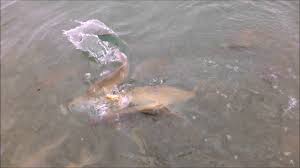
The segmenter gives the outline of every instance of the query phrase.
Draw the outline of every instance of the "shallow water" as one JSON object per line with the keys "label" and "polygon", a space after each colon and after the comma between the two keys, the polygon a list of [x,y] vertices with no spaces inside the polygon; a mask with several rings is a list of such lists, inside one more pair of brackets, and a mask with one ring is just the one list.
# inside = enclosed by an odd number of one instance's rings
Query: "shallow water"
{"label": "shallow water", "polygon": [[[299,166],[299,1],[216,1],[136,2],[78,1],[74,2],[18,1],[1,1],[1,166],[119,166],[254,166]],[[74,47],[63,34],[62,30],[68,30],[77,26],[76,20],[85,21],[91,19],[97,19],[102,21],[115,31],[129,46],[130,75],[135,74],[140,83],[149,84],[156,80],[165,79],[165,84],[188,90],[198,87],[197,95],[189,101],[171,105],[170,110],[183,116],[184,120],[165,115],[149,116],[138,114],[124,120],[120,127],[92,126],[88,123],[86,115],[68,112],[63,106],[72,98],[83,94],[88,86],[84,81],[85,72],[97,75],[101,73],[95,64],[88,59],[84,53]]]}

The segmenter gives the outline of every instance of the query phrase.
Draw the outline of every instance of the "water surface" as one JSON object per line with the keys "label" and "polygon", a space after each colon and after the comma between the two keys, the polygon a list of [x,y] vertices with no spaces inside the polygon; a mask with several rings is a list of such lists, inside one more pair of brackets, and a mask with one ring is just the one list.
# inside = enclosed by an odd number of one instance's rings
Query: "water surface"
{"label": "water surface", "polygon": [[[155,2],[149,1],[139,2],[131,1],[119,2],[97,1],[56,2],[38,1],[1,1],[1,166],[24,166],[28,165],[49,166],[179,166],[295,166],[299,166],[299,1],[197,1]],[[138,73],[140,83],[149,84],[158,79],[164,79],[166,85],[191,90],[198,85],[197,96],[186,102],[173,105],[170,110],[179,113],[187,119],[183,121],[169,116],[154,116],[136,115],[125,121],[119,129],[102,126],[92,127],[84,114],[71,113],[63,107],[69,100],[84,93],[88,86],[84,81],[85,72],[96,75],[101,73],[95,64],[88,59],[84,53],[74,47],[63,34],[63,30],[68,30],[78,25],[75,21],[86,21],[92,19],[101,20],[111,28],[127,43],[130,50],[128,56],[131,74]],[[142,66],[142,71],[134,70],[144,64],[148,66]]]}

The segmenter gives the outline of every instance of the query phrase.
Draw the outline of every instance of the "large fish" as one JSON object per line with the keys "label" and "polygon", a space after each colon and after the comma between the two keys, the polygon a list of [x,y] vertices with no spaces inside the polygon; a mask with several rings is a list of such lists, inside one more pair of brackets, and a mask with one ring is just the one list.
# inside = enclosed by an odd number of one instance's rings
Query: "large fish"
{"label": "large fish", "polygon": [[[112,102],[113,101],[117,101],[116,105],[118,110],[108,112],[107,114],[97,118],[97,117],[91,120],[93,124],[101,123],[102,122],[107,124],[114,124],[117,120],[117,122],[127,117],[128,115],[136,113],[141,113],[153,115],[158,115],[159,113],[163,113],[177,117],[181,118],[183,117],[169,110],[169,105],[175,104],[177,103],[186,101],[190,99],[195,96],[195,90],[190,91],[176,88],[171,86],[161,85],[156,86],[151,86],[137,87],[124,93],[117,95],[106,95],[106,98],[110,98]],[[124,108],[124,103],[122,102],[127,102]]]}
{"label": "large fish", "polygon": [[89,87],[86,93],[82,96],[76,98],[71,101],[68,105],[68,109],[73,112],[86,112],[90,113],[96,111],[98,116],[93,116],[91,117],[94,121],[99,122],[109,122],[124,116],[135,113],[140,112],[147,114],[157,114],[157,112],[167,112],[170,114],[176,114],[172,113],[168,110],[168,106],[177,103],[185,101],[195,96],[195,90],[187,90],[179,89],[175,87],[163,85],[149,86],[136,87],[126,91],[122,92],[114,93],[113,90],[119,86],[128,76],[128,71],[129,67],[127,58],[125,54],[119,51],[115,53],[119,59],[123,64],[113,72],[104,78],[97,81]]}
{"label": "large fish", "polygon": [[[159,112],[166,112],[170,114],[176,114],[169,111],[168,106],[177,103],[186,101],[191,98],[195,96],[195,90],[190,91],[176,88],[175,87],[163,85],[151,86],[136,87],[128,91],[121,93],[115,94],[111,92],[103,92],[98,84],[103,82],[98,81],[89,89],[85,95],[75,99],[67,105],[71,111],[84,112],[89,112],[92,108],[103,107],[104,104],[109,104],[107,108],[104,110],[108,110],[100,116],[92,118],[93,123],[102,122],[111,122],[123,117],[125,117],[130,114],[141,112],[147,114],[155,115]],[[117,73],[115,73],[115,76],[111,76],[104,80],[111,80],[110,82],[106,82],[103,84],[112,83],[113,79],[118,77]],[[99,88],[94,90],[101,92],[101,94],[94,93],[90,94],[91,88]],[[100,85],[105,89],[106,85]]]}

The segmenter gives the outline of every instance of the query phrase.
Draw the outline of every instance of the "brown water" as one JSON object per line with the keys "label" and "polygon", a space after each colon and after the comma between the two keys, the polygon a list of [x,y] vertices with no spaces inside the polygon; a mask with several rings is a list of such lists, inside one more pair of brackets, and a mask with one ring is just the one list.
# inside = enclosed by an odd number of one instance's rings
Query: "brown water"
{"label": "brown water", "polygon": [[[55,2],[39,1],[1,1],[1,166],[161,166],[175,167],[180,166],[262,166],[295,167],[299,166],[299,1],[240,1],[212,1],[116,2],[98,1]],[[85,114],[71,113],[63,107],[70,99],[84,93],[88,86],[83,79],[85,73],[98,74],[95,66],[81,51],[77,50],[62,34],[62,30],[68,30],[78,25],[75,20],[85,21],[90,19],[99,19],[117,32],[130,48],[129,61],[132,74],[138,74],[140,82],[148,84],[159,78],[165,79],[165,84],[188,90],[198,86],[197,96],[188,101],[173,105],[170,110],[184,116],[184,120],[165,115],[151,116],[137,114],[122,122],[121,127],[115,128],[101,125],[94,127],[89,124]]]}

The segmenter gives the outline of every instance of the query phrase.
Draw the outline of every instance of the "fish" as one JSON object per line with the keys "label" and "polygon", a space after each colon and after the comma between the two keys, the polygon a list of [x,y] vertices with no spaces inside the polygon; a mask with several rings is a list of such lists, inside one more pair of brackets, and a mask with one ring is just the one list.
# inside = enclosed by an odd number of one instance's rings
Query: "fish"
{"label": "fish", "polygon": [[139,113],[142,114],[154,116],[158,116],[160,114],[164,114],[174,116],[183,119],[183,117],[176,114],[172,112],[167,108],[163,106],[157,105],[153,105],[147,106],[141,106],[135,107],[137,106],[123,108],[117,111],[111,111],[102,116],[91,117],[89,118],[89,122],[92,126],[101,125],[99,124],[108,126],[117,127],[119,126],[119,123],[121,123],[124,121],[128,121],[131,116]]}
{"label": "fish", "polygon": [[[92,125],[96,125],[101,122],[108,124],[113,124],[133,114],[137,113],[141,113],[151,115],[157,115],[163,113],[175,116],[180,118],[184,118],[183,117],[173,112],[168,107],[173,104],[186,101],[194,97],[196,94],[195,90],[187,90],[179,89],[175,87],[164,85],[158,85],[156,86],[146,86],[136,87],[128,91],[119,94],[111,95],[106,95],[103,97],[87,97],[76,99],[72,104],[71,110],[76,111],[86,112],[96,107],[103,102],[99,101],[104,99],[114,106],[113,110],[109,110],[105,114],[100,116],[92,117],[89,120]],[[125,101],[127,103],[122,103]]]}
{"label": "fish", "polygon": [[82,112],[95,113],[91,111],[96,111],[97,116],[93,115],[90,119],[91,123],[98,123],[100,122],[109,123],[132,114],[139,113],[154,115],[162,113],[173,114],[171,115],[179,116],[168,109],[170,105],[189,100],[196,95],[196,89],[192,90],[187,90],[181,89],[171,86],[164,85],[144,86],[140,86],[114,93],[114,89],[124,82],[128,78],[129,67],[127,58],[125,54],[120,51],[115,53],[122,63],[122,65],[102,79],[95,82],[88,89],[85,94],[74,99],[68,103],[68,109],[72,112]]}
{"label": "fish", "polygon": [[111,113],[108,120],[113,120],[110,118],[117,118],[121,115],[136,113],[141,113],[151,115],[157,115],[161,113],[172,115],[179,118],[183,118],[183,117],[171,111],[169,108],[170,105],[186,101],[192,98],[196,95],[196,88],[190,91],[188,90],[179,89],[175,87],[164,85],[159,85],[155,86],[149,86],[137,87],[125,93],[120,97],[128,99],[131,109],[126,111],[125,114],[123,111],[115,113]]}

